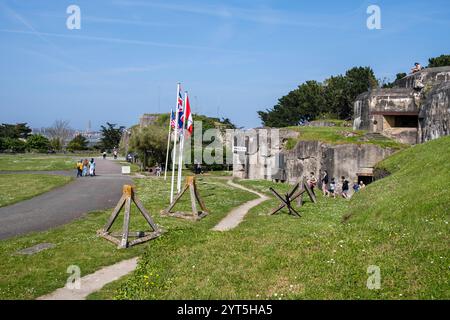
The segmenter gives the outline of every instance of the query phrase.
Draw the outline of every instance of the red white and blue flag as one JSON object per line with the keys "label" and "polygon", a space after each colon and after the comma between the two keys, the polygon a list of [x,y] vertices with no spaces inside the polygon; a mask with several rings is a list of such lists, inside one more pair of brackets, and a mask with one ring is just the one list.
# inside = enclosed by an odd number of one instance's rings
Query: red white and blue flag
{"label": "red white and blue flag", "polygon": [[183,99],[181,91],[181,86],[179,86],[178,97],[177,107],[178,111],[178,129],[182,129],[183,127]]}
{"label": "red white and blue flag", "polygon": [[175,117],[175,111],[174,113],[172,109],[171,112],[171,114],[170,125],[173,130],[175,127],[176,117],[175,119],[176,115]]}

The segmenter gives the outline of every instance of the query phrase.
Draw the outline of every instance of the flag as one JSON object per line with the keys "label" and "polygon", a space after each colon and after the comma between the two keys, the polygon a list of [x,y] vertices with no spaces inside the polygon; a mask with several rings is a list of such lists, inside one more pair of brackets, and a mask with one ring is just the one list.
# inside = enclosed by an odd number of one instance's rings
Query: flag
{"label": "flag", "polygon": [[181,129],[182,131],[184,119],[183,118],[183,100],[181,92],[181,85],[178,94],[178,102],[177,107],[178,111],[178,129]]}
{"label": "flag", "polygon": [[188,96],[186,93],[186,100],[185,113],[187,121],[186,126],[187,131],[189,135],[192,134],[193,128],[193,119],[189,102]]}
{"label": "flag", "polygon": [[175,127],[175,120],[176,122],[175,114],[172,109],[171,113],[171,117],[170,124],[172,129],[176,128]]}

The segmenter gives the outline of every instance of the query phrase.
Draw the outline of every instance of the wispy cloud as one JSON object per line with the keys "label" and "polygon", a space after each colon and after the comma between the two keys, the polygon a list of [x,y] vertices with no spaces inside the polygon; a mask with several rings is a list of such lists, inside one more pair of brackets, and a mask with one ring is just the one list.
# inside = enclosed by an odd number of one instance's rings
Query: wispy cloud
{"label": "wispy cloud", "polygon": [[120,6],[141,7],[146,7],[170,11],[203,15],[216,17],[226,19],[233,19],[262,24],[271,25],[278,25],[298,27],[329,28],[343,28],[343,23],[336,24],[334,19],[330,16],[320,15],[298,15],[300,14],[293,15],[282,11],[271,9],[266,7],[262,8],[252,8],[250,9],[225,5],[207,5],[203,3],[200,5],[192,3],[174,4],[170,4],[158,2],[148,2],[128,0],[118,0],[113,3]]}
{"label": "wispy cloud", "polygon": [[244,53],[240,51],[228,50],[219,48],[204,46],[200,46],[184,44],[167,43],[142,40],[135,40],[119,38],[107,37],[92,36],[78,35],[73,35],[54,33],[32,31],[7,29],[0,29],[0,32],[22,34],[39,36],[44,37],[53,37],[70,39],[75,40],[98,41],[110,43],[126,44],[135,45],[148,46],[168,48],[181,49],[203,50],[223,52],[234,53]]}
{"label": "wispy cloud", "polygon": [[[83,14],[82,19],[83,22],[87,21],[88,22],[98,23],[113,24],[132,25],[146,27],[176,27],[181,25],[179,23],[175,23],[150,21],[146,21],[135,19],[130,19],[111,17],[106,17],[87,15]],[[53,13],[42,12],[38,13],[34,13],[33,15],[44,17],[57,18],[61,18],[61,14]]]}
{"label": "wispy cloud", "polygon": [[[10,8],[4,3],[0,3],[0,6],[8,16],[18,21],[28,29],[28,31],[23,31],[34,36],[38,38],[47,44],[55,50],[60,56],[64,56],[65,58],[70,59],[65,52],[51,41],[44,36],[46,35],[42,33],[35,29],[33,25],[25,18]],[[70,70],[80,72],[80,69],[67,62],[55,57],[48,57],[49,59],[54,61],[58,61],[59,64],[63,65]]]}

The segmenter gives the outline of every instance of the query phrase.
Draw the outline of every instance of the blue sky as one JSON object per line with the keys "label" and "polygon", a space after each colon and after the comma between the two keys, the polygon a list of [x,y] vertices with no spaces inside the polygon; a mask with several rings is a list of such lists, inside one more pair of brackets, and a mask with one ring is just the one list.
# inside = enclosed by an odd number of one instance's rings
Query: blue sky
{"label": "blue sky", "polygon": [[[356,1],[214,0],[156,1],[134,0],[57,0],[0,0],[0,122],[27,122],[33,127],[49,126],[57,119],[69,120],[73,128],[83,129],[91,121],[94,129],[107,121],[129,126],[136,123],[142,113],[167,112],[175,103],[176,83],[180,81],[189,93],[193,111],[212,116],[228,117],[239,126],[249,127],[260,126],[260,121],[256,112],[272,107],[278,99],[304,81],[311,79],[321,81],[329,76],[343,73],[352,66],[372,66],[378,78],[393,77],[399,72],[407,72],[416,60],[426,64],[428,58],[450,52],[450,7],[447,0],[423,1]],[[366,27],[367,7],[373,3],[381,7],[382,30],[370,30]],[[81,30],[66,29],[67,8],[72,3],[81,8]]]}

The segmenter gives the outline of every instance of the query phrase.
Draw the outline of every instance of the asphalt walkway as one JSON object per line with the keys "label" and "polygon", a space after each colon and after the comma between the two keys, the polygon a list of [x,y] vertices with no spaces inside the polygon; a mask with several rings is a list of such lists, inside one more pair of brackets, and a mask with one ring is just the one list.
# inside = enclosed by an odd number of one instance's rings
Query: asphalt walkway
{"label": "asphalt walkway", "polygon": [[[4,207],[0,208],[0,239],[5,239],[35,231],[44,231],[67,223],[84,215],[89,212],[114,207],[122,194],[122,186],[128,183],[132,183],[131,177],[121,175],[121,166],[113,161],[99,158],[96,161],[96,177],[86,177],[78,178],[74,181],[64,186],[57,188],[28,200]],[[60,174],[77,176],[74,169],[71,173],[65,172],[26,172],[29,173],[52,174]]]}

